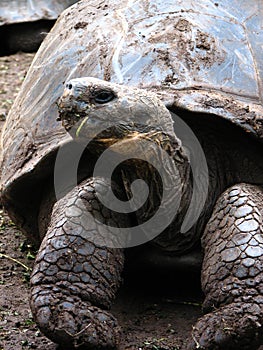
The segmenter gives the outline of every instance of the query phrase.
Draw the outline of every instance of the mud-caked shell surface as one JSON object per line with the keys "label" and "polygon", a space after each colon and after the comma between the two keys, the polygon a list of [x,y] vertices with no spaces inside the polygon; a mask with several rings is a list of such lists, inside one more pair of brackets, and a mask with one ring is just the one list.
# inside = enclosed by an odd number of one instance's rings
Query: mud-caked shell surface
{"label": "mud-caked shell surface", "polygon": [[[130,1],[107,0],[102,2],[92,0],[78,2],[63,13],[50,33],[43,42],[24,81],[23,86],[8,116],[2,138],[3,155],[2,160],[2,195],[5,203],[14,220],[21,226],[27,226],[26,230],[35,234],[33,209],[38,202],[41,181],[52,173],[54,164],[54,153],[61,146],[72,141],[58,120],[57,100],[62,94],[65,81],[86,75],[117,83],[136,86],[156,92],[168,107],[215,114],[228,119],[261,140],[263,136],[262,127],[263,69],[262,50],[261,45],[263,41],[261,3],[256,0],[245,2],[225,0],[215,3],[209,0],[159,1],[134,0]],[[31,187],[30,194],[26,189],[25,182]]]}

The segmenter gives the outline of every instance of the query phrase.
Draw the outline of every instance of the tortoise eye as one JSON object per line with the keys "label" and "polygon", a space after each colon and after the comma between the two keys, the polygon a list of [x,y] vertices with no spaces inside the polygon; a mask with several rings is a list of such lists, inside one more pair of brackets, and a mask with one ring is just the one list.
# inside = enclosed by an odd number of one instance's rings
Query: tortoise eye
{"label": "tortoise eye", "polygon": [[100,91],[95,94],[93,98],[96,103],[101,104],[107,103],[111,101],[116,97],[112,91]]}

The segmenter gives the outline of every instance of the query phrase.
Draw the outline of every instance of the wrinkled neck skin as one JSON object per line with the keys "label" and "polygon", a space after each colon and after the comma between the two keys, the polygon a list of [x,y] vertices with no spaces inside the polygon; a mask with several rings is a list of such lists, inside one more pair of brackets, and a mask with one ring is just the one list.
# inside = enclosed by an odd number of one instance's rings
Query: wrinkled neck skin
{"label": "wrinkled neck skin", "polygon": [[[160,205],[165,208],[166,219],[168,224],[164,229],[160,230],[160,234],[153,239],[152,243],[165,250],[176,254],[180,254],[189,249],[196,240],[194,231],[189,238],[189,231],[187,234],[187,241],[180,230],[192,196],[192,180],[189,159],[181,146],[181,142],[177,139],[175,135],[166,133],[162,130],[157,130],[150,127],[130,125],[124,125],[115,126],[99,135],[89,147],[96,153],[101,153],[110,146],[117,153],[127,156],[127,160],[120,165],[118,172],[121,185],[130,201],[133,197],[131,185],[137,179],[143,179],[147,184],[149,192],[147,199],[144,204],[132,214],[135,226],[139,226],[156,215],[157,210]],[[114,134],[114,138],[106,137]]]}

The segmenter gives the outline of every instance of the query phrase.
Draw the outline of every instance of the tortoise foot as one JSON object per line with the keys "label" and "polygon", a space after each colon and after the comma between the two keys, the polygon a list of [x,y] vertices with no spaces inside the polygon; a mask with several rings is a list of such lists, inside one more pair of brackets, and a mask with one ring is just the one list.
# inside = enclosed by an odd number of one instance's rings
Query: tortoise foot
{"label": "tortoise foot", "polygon": [[260,334],[262,331],[262,326],[260,322],[260,317],[262,311],[259,305],[255,303],[232,303],[206,315],[199,319],[192,331],[191,337],[183,348],[183,350],[192,350],[196,349],[211,350],[235,350],[239,349],[248,350],[256,350],[260,345]]}
{"label": "tortoise foot", "polygon": [[43,333],[47,335],[51,340],[58,344],[64,349],[112,349],[116,349],[119,339],[120,329],[115,318],[107,311],[91,305],[76,298],[68,298],[61,293],[51,297],[46,297],[44,292],[36,293],[33,297],[33,304],[38,307],[34,315],[36,321]]}

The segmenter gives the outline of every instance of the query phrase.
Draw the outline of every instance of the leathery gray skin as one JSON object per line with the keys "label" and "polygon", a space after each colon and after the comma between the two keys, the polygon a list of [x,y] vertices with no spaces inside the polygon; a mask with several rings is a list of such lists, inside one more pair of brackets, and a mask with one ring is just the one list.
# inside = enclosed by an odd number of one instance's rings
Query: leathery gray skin
{"label": "leathery gray skin", "polygon": [[[42,332],[55,342],[66,348],[101,349],[118,349],[120,330],[116,319],[108,312],[120,284],[124,260],[123,249],[94,244],[92,237],[92,231],[103,237],[102,223],[122,228],[131,225],[129,216],[108,210],[102,206],[98,198],[98,194],[107,192],[111,185],[122,195],[119,185],[100,178],[88,178],[55,203],[46,235],[42,242],[31,278],[31,306],[34,317]],[[193,328],[192,335],[183,346],[183,350],[203,349],[208,350],[233,349],[257,350],[262,341],[263,303],[263,230],[262,215],[263,191],[261,186],[245,183],[237,183],[219,194],[212,188],[209,194],[209,203],[214,205],[203,214],[198,226],[191,236],[194,240],[200,236],[204,254],[202,270],[202,287],[205,295],[204,310],[206,314],[197,321]],[[172,130],[172,124],[161,102],[151,101],[151,95],[141,90],[122,87],[94,79],[82,78],[69,81],[59,104],[62,122],[65,127],[74,137],[85,138],[85,133],[91,133],[96,117],[105,116],[123,125],[130,125],[128,129],[117,128],[118,134],[116,138],[124,137],[131,132],[142,132],[130,119],[134,112],[123,114],[113,106],[125,93],[129,93],[140,115],[147,106],[146,100],[158,110],[152,126],[173,139],[169,145],[176,145],[177,149],[175,160],[179,157],[181,166],[180,176],[187,176],[182,183],[182,201],[174,222],[170,226],[170,230],[174,230],[185,212],[189,199],[187,189],[191,189],[191,178],[188,171],[189,162]],[[96,104],[96,95],[109,90],[113,92],[114,99]],[[151,125],[151,113],[143,113],[142,125]],[[114,142],[114,135],[110,135],[106,132],[100,136],[104,141],[108,138],[109,143]],[[86,115],[88,110],[89,120],[80,128],[74,128]],[[82,219],[86,212],[91,212],[93,217],[90,221]],[[128,104],[127,112],[132,110],[129,105],[130,99],[125,99]],[[173,238],[179,240],[175,232]],[[102,118],[99,122],[108,123]],[[161,129],[166,123],[166,130]]]}

